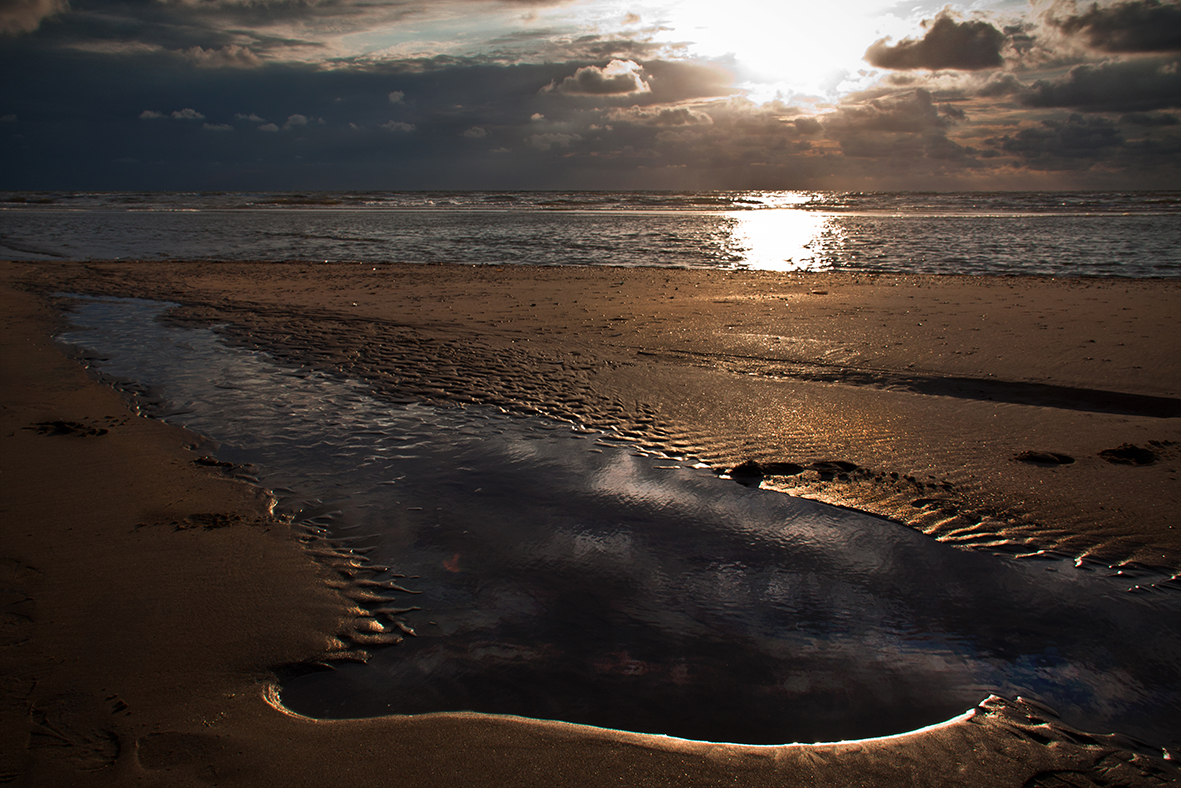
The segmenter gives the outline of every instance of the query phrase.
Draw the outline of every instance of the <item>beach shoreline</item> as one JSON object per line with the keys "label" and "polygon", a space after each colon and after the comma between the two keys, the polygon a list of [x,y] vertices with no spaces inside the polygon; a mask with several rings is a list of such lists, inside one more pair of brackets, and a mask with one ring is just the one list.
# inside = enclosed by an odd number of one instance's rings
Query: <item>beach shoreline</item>
{"label": "beach shoreline", "polygon": [[708,745],[558,724],[470,714],[315,723],[281,711],[270,702],[277,669],[343,654],[363,612],[341,591],[338,572],[313,559],[255,489],[197,463],[196,436],[131,414],[115,392],[92,381],[47,338],[61,320],[48,301],[61,292],[152,298],[183,304],[169,319],[217,324],[226,339],[367,383],[386,396],[458,406],[474,401],[618,432],[649,448],[701,457],[719,472],[753,460],[768,472],[765,486],[885,515],[962,547],[1049,549],[1110,562],[1129,561],[1179,571],[1177,462],[1181,462],[1180,282],[991,279],[706,271],[152,262],[4,264],[4,525],[12,636],[0,653],[6,676],[3,735],[27,746],[5,753],[0,771],[18,785],[377,784],[396,774],[408,784],[689,785],[753,784],[1022,785],[1039,775],[1104,773],[1147,786],[1171,767],[1115,737],[1081,736],[1034,706],[996,700],[945,726],[871,742],[766,748]]}

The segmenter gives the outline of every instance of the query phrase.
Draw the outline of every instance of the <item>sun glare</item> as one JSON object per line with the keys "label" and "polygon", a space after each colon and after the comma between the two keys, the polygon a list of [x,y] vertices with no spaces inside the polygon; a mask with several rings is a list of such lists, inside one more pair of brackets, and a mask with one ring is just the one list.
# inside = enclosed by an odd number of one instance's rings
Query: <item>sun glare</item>
{"label": "sun glare", "polygon": [[707,57],[733,57],[745,83],[756,94],[770,86],[788,99],[795,95],[835,98],[858,81],[858,72],[870,69],[862,59],[868,43],[894,32],[886,29],[901,21],[886,15],[888,6],[877,0],[849,0],[838,3],[787,3],[762,0],[730,0],[722,10],[718,4],[704,0],[688,0],[660,10],[664,26],[659,39],[670,44],[684,41],[692,54]]}
{"label": "sun glare", "polygon": [[731,252],[742,259],[742,265],[750,269],[788,271],[795,270],[815,270],[825,267],[822,245],[831,220],[823,214],[791,209],[772,209],[730,213],[726,215],[733,220],[727,241]]}

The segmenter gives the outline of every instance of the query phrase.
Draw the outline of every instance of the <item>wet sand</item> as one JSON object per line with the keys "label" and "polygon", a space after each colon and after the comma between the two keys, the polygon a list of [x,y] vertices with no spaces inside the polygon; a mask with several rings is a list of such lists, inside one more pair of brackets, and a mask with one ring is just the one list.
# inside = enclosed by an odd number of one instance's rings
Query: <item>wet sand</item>
{"label": "wet sand", "polygon": [[476,400],[620,431],[650,446],[697,455],[720,471],[753,459],[767,472],[766,486],[884,514],[949,542],[1069,553],[1180,570],[1181,285],[1171,282],[792,275],[703,271],[152,263],[3,265],[2,475],[4,628],[0,632],[0,742],[0,778],[18,785],[78,784],[421,785],[779,785],[1043,785],[1097,778],[1153,786],[1170,768],[1119,738],[1074,733],[1038,708],[991,700],[967,718],[931,730],[872,742],[767,748],[713,746],[549,723],[458,715],[314,723],[285,714],[267,701],[277,670],[363,649],[367,624],[345,556],[312,556],[252,488],[204,464],[196,435],[131,415],[115,391],[95,383],[47,339],[60,320],[45,295],[57,291],[148,297],[183,303],[173,319],[216,321],[231,340],[368,381],[391,397],[457,404]]}

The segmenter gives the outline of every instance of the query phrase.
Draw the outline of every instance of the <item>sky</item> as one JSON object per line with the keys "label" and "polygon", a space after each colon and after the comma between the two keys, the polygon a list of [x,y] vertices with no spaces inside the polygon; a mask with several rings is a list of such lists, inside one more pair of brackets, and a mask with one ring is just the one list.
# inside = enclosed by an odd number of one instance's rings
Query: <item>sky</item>
{"label": "sky", "polygon": [[919,190],[1134,189],[1181,188],[1181,0],[1124,0],[1082,4],[1071,0],[980,0],[965,3],[871,0],[224,0],[0,0],[0,190],[792,189]]}

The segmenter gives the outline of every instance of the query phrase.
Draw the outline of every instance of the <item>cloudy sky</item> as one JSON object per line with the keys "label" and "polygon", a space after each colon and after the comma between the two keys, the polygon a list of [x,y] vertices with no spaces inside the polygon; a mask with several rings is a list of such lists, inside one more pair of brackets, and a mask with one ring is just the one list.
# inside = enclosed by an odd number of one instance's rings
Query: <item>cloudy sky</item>
{"label": "cloudy sky", "polygon": [[873,0],[81,0],[0,0],[0,189],[314,189],[734,188],[941,189],[1175,188],[1181,187],[1181,0],[1101,0],[981,0],[959,3]]}

